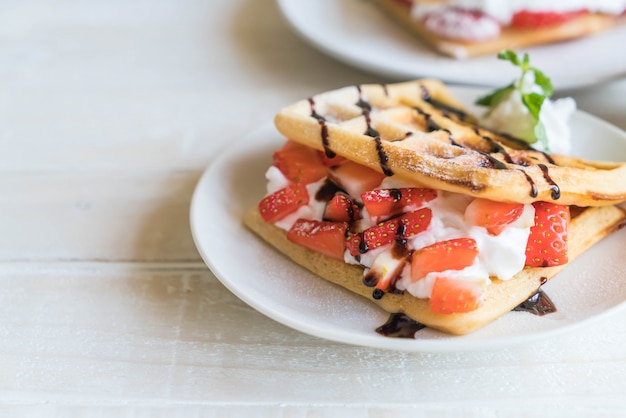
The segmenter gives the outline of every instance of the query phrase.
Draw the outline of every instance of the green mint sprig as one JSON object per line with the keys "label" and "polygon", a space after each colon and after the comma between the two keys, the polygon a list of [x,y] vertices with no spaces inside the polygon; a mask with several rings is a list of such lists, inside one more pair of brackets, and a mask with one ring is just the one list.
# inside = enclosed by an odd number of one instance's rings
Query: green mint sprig
{"label": "green mint sprig", "polygon": [[[553,86],[550,78],[537,68],[530,66],[530,60],[526,52],[521,60],[515,52],[510,50],[504,50],[497,55],[498,59],[509,61],[516,66],[520,67],[522,71],[520,78],[510,84],[477,99],[475,103],[482,106],[494,107],[507,97],[510,92],[517,89],[520,93],[524,104],[535,121],[534,132],[534,140],[529,141],[531,144],[540,141],[546,150],[548,150],[548,142],[545,129],[539,118],[539,113],[544,102],[548,98],[553,94]],[[528,93],[521,90],[522,86],[522,81],[528,71],[534,73],[535,84],[542,88],[543,94],[532,92]]]}

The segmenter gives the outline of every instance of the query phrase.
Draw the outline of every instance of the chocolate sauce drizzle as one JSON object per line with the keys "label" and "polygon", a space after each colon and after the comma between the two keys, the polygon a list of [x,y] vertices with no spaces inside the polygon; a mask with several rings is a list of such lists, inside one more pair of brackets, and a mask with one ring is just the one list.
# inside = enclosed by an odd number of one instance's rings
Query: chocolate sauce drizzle
{"label": "chocolate sauce drizzle", "polygon": [[423,116],[425,121],[426,129],[429,132],[437,131],[438,130],[442,130],[442,129],[437,123],[432,120],[432,115],[426,112],[422,109],[418,107],[413,107],[419,115]]}
{"label": "chocolate sauce drizzle", "polygon": [[388,165],[388,157],[384,148],[382,144],[382,139],[378,136],[374,138],[376,146],[376,150],[378,155],[380,166],[383,172],[387,176],[393,176],[394,173]]}
{"label": "chocolate sauce drizzle", "polygon": [[[360,108],[366,123],[366,129],[364,134],[373,138],[381,169],[386,176],[393,176],[393,170],[388,166],[389,159],[379,132],[373,127],[371,119],[372,105],[363,98],[361,86],[357,84],[358,99],[355,105]],[[481,135],[480,128],[474,127],[474,133],[489,144],[489,152],[477,151],[488,161],[491,168],[500,170],[509,169],[506,163],[523,165],[523,162],[516,162],[502,145],[498,144],[494,139],[486,135]],[[308,98],[311,111],[310,116],[316,119],[319,124],[322,143],[327,158],[332,158],[337,155],[330,147],[328,127],[326,118],[318,113],[315,108],[315,102],[313,98]],[[426,87],[420,85],[422,99],[434,107],[454,114],[462,120],[466,119],[468,115],[464,112],[447,105],[434,99]],[[415,106],[415,111],[424,118],[426,130],[430,132],[441,130],[448,133],[450,143],[454,146],[463,147],[465,146],[456,142],[450,130],[444,129],[432,119],[432,115],[426,112],[419,107]],[[537,164],[551,190],[551,196],[553,200],[558,200],[561,195],[560,188],[550,176],[548,167],[544,164]],[[556,164],[549,154],[534,149],[525,141],[507,134],[500,133],[499,135],[516,144],[521,148],[533,150],[542,153],[546,161],[552,164]],[[538,189],[534,181],[529,174],[522,170],[517,170],[522,172],[530,187],[529,195],[535,199],[538,195]],[[495,152],[501,154],[505,163],[492,156]],[[384,94],[388,96],[387,85],[381,84]],[[408,132],[406,137],[411,136]],[[363,248],[364,252],[368,250]]]}
{"label": "chocolate sauce drizzle", "polygon": [[538,166],[541,170],[543,172],[543,176],[546,181],[550,186],[550,188],[552,191],[551,196],[553,200],[558,200],[560,197],[560,190],[559,186],[555,183],[549,175],[549,171],[547,166],[543,164],[538,164]]}
{"label": "chocolate sauce drizzle", "polygon": [[468,114],[462,110],[449,105],[438,100],[433,98],[428,90],[424,85],[420,85],[421,94],[422,100],[423,100],[439,110],[441,110],[444,116],[450,118],[449,113],[454,114],[459,120],[464,121],[468,119]]}
{"label": "chocolate sauce drizzle", "polygon": [[[416,338],[416,333],[427,326],[412,319],[403,313],[392,313],[386,322],[375,330],[377,333],[386,337],[397,338]],[[543,316],[557,311],[556,307],[552,301],[542,289],[538,289],[536,293],[531,296],[512,310],[526,312],[539,316]],[[544,277],[542,284],[546,281]]]}
{"label": "chocolate sauce drizzle", "polygon": [[522,172],[529,184],[531,188],[530,195],[533,199],[534,198],[538,196],[538,190],[536,185],[534,181],[526,172],[522,170],[517,170],[521,172]]}
{"label": "chocolate sauce drizzle", "polygon": [[454,139],[453,135],[451,131],[447,129],[443,129],[441,130],[447,133],[448,133],[448,138],[451,144],[452,145],[454,146],[463,148],[463,146],[457,143]]}
{"label": "chocolate sauce drizzle", "polygon": [[311,112],[310,116],[316,119],[320,125],[321,131],[322,144],[326,155],[328,158],[332,158],[336,156],[335,152],[330,149],[328,129],[326,122],[326,118],[316,112],[315,107],[315,102],[313,98],[309,98],[308,101],[310,105]]}
{"label": "chocolate sauce drizzle", "polygon": [[315,200],[319,202],[329,202],[337,193],[346,192],[341,188],[334,182],[328,179],[326,180],[317,192],[315,196]]}
{"label": "chocolate sauce drizzle", "polygon": [[494,157],[490,154],[485,152],[478,152],[482,155],[490,162],[491,166],[491,168],[498,170],[504,170],[508,169],[508,166],[504,163]]}
{"label": "chocolate sauce drizzle", "polygon": [[503,146],[499,144],[490,137],[486,135],[481,135],[479,128],[475,127],[474,130],[475,134],[480,137],[484,140],[489,143],[490,147],[490,153],[501,153],[504,159],[507,163],[514,163],[512,157],[508,154],[506,150]]}
{"label": "chocolate sauce drizzle", "polygon": [[371,122],[371,116],[370,116],[372,108],[371,104],[363,99],[361,87],[357,85],[356,87],[359,95],[358,101],[354,104],[359,107],[360,107],[362,111],[362,115],[364,116],[366,123],[366,127],[365,135],[376,138],[380,136],[378,131],[372,127]]}
{"label": "chocolate sauce drizzle", "polygon": [[376,332],[386,337],[399,338],[415,338],[415,334],[422,329],[426,327],[425,325],[415,321],[403,313],[395,313],[390,315],[386,323],[376,329]]}
{"label": "chocolate sauce drizzle", "polygon": [[[395,237],[391,251],[393,258],[400,260],[405,260],[409,258],[410,253],[407,241],[406,232],[406,224],[400,222],[395,232]],[[368,287],[375,287],[381,279],[376,273],[370,270],[363,276],[363,284]],[[396,272],[395,276],[391,278],[387,292],[394,293],[401,293],[396,287],[397,280],[400,280],[402,271],[401,270]],[[382,289],[375,288],[371,296],[375,299],[380,299],[386,294]],[[391,192],[393,196],[399,196],[398,199],[402,199],[402,191],[393,188]],[[361,252],[361,245],[366,240],[362,239],[359,245],[359,252]],[[368,247],[366,243],[364,247]]]}
{"label": "chocolate sauce drizzle", "polygon": [[[361,108],[366,124],[366,129],[364,134],[373,138],[374,139],[381,169],[386,176],[392,176],[394,173],[388,165],[388,157],[382,143],[382,140],[378,131],[372,126],[370,112],[371,114],[372,107],[370,103],[363,99],[361,87],[357,85],[356,87],[359,95],[359,97],[355,105]],[[383,85],[386,94],[388,93],[385,86]]]}
{"label": "chocolate sauce drizzle", "polygon": [[545,293],[542,289],[540,289],[526,300],[512,310],[517,311],[521,311],[528,312],[535,315],[539,316],[543,316],[547,314],[553,313],[557,311],[556,307],[552,301]]}

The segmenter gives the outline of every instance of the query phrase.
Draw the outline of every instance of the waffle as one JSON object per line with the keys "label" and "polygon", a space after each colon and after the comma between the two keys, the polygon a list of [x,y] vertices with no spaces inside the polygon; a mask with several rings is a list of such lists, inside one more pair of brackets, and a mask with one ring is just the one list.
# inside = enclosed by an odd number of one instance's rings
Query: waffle
{"label": "waffle", "polygon": [[[324,152],[329,158],[338,155],[413,185],[499,201],[526,203],[549,201],[569,206],[572,217],[568,231],[568,260],[572,260],[602,238],[626,224],[626,204],[616,205],[626,199],[626,163],[596,162],[563,156],[554,156],[532,149],[524,141],[483,129],[441,82],[427,79],[388,85],[364,85],[348,87],[317,95],[284,108],[275,117],[276,127],[286,138]],[[525,268],[507,281],[491,277],[480,306],[470,312],[445,314],[432,312],[429,300],[416,297],[408,292],[387,292],[380,299],[373,295],[372,288],[363,281],[366,266],[347,263],[295,244],[288,239],[284,229],[263,220],[257,206],[245,213],[244,222],[249,229],[296,263],[325,279],[369,300],[389,313],[402,313],[424,325],[454,335],[470,333],[491,322],[526,300],[567,265],[538,268]]]}
{"label": "waffle", "polygon": [[347,87],[320,94],[293,104],[281,110],[275,117],[275,124],[280,133],[292,140],[323,151],[330,156],[335,154],[389,175],[394,175],[416,185],[498,201],[525,203],[544,201],[585,207],[611,205],[626,200],[626,163],[589,161],[573,157],[549,155],[533,149],[524,141],[481,128],[476,121],[450,93],[444,84],[435,80],[425,79],[388,85],[371,84]]}
{"label": "waffle", "polygon": [[577,17],[562,24],[542,28],[524,29],[518,29],[503,27],[499,36],[492,39],[473,42],[446,38],[437,35],[425,29],[421,22],[411,17],[409,6],[405,3],[395,0],[376,0],[383,10],[422,39],[440,53],[459,59],[491,54],[495,54],[504,49],[518,49],[526,47],[542,45],[575,39],[603,31],[613,27],[625,21],[624,16],[620,17],[600,14],[588,14]]}
{"label": "waffle", "polygon": [[[262,219],[256,206],[247,212],[244,219],[245,224],[258,235],[296,263],[323,278],[371,301],[387,312],[394,313],[403,313],[422,324],[452,335],[462,335],[475,331],[513,309],[536,292],[540,286],[563,269],[566,265],[544,268],[526,268],[509,280],[495,280],[486,288],[484,302],[478,309],[467,313],[440,314],[431,312],[428,300],[414,297],[408,293],[395,294],[391,292],[380,299],[372,299],[372,288],[363,284],[363,268],[356,265],[348,264],[296,245],[287,240],[285,232]],[[615,206],[586,208],[572,219],[569,228],[568,242],[571,261],[599,240],[624,224],[626,217],[626,212]]]}

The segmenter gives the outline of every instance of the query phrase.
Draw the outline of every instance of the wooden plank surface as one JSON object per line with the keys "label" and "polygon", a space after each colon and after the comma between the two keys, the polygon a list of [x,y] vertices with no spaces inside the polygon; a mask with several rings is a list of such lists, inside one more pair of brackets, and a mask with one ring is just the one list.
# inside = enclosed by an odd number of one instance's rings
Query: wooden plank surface
{"label": "wooden plank surface", "polygon": [[[3,372],[0,376],[0,402],[71,405],[131,405],[160,406],[176,403],[220,406],[226,404],[352,406],[408,407],[417,404],[441,406],[451,403],[472,408],[480,401],[504,408],[508,402],[520,405],[532,398],[534,406],[565,403],[573,394],[586,395],[579,407],[589,407],[601,401],[606,409],[621,405],[622,389],[626,383],[626,356],[620,342],[626,338],[625,315],[620,315],[559,338],[558,344],[549,339],[508,349],[452,353],[408,353],[349,346],[318,339],[287,328],[254,311],[229,292],[201,265],[160,264],[46,263],[4,263],[0,276],[0,348]],[[22,315],[16,315],[15,306],[21,306]]]}
{"label": "wooden plank surface", "polygon": [[201,261],[192,239],[189,224],[189,207],[192,194],[201,172],[193,170],[85,170],[77,171],[61,170],[22,172],[0,177],[0,229],[3,238],[0,242],[0,261],[97,261],[174,262]]}

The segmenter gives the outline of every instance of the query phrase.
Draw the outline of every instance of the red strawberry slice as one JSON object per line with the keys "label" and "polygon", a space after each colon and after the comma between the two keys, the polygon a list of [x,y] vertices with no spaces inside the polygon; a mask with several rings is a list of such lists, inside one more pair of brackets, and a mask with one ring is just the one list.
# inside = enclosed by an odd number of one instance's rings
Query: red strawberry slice
{"label": "red strawberry slice", "polygon": [[351,255],[355,256],[390,244],[397,240],[410,239],[427,229],[430,223],[432,216],[432,211],[428,208],[423,208],[416,211],[404,214],[397,217],[380,223],[367,229],[360,234],[351,235],[347,240],[346,245],[349,250]]}
{"label": "red strawberry slice", "polygon": [[525,10],[521,10],[514,14],[511,21],[510,26],[514,28],[525,29],[535,29],[559,25],[589,12],[586,10],[580,10],[568,12],[541,12]]}
{"label": "red strawberry slice", "polygon": [[351,196],[358,197],[367,190],[371,190],[378,186],[386,176],[384,174],[359,164],[349,161],[343,163],[334,167],[329,170],[329,177]]}
{"label": "red strawberry slice", "polygon": [[347,196],[341,193],[338,193],[329,201],[325,209],[324,216],[324,220],[339,222],[351,222],[360,218],[360,208]]}
{"label": "red strawberry slice", "polygon": [[462,280],[439,277],[435,279],[430,299],[430,307],[432,312],[445,314],[470,312],[478,308],[482,303],[483,285],[472,281]]}
{"label": "red strawberry slice", "polygon": [[374,217],[379,217],[383,216],[387,218],[400,213],[414,210],[437,197],[437,191],[425,188],[395,188],[393,189],[379,189],[367,191],[360,196],[364,205],[370,215]]}
{"label": "red strawberry slice", "polygon": [[527,245],[526,254],[526,266],[535,267],[547,267],[561,265],[568,262],[568,256],[567,233],[570,217],[569,206],[559,205],[547,202],[535,202],[533,205],[535,209],[535,224],[530,229],[530,234]]}
{"label": "red strawberry slice", "polygon": [[273,154],[273,165],[279,169],[288,180],[295,183],[308,184],[319,180],[327,175],[327,167],[323,164],[318,151],[314,149],[292,141],[287,141],[284,146]]}
{"label": "red strawberry slice", "polygon": [[292,184],[265,197],[259,202],[258,207],[260,213],[265,221],[273,223],[282,219],[288,215],[294,212],[300,207],[309,203],[309,197],[308,192],[305,186],[301,184]]}
{"label": "red strawberry slice", "polygon": [[287,233],[287,238],[294,243],[336,259],[343,260],[345,248],[344,244],[346,235],[348,228],[348,223],[342,222],[331,222],[301,219],[298,219]]}
{"label": "red strawberry slice", "polygon": [[461,270],[473,264],[478,254],[478,247],[476,241],[471,238],[460,238],[443,241],[441,241],[413,252],[411,263],[411,280],[415,282],[425,277],[428,273],[435,272],[440,272],[448,270]]}
{"label": "red strawberry slice", "polygon": [[491,201],[486,199],[476,198],[468,205],[465,211],[465,220],[471,224],[486,228],[490,235],[498,235],[509,225],[517,220],[523,212],[524,208],[524,204]]}
{"label": "red strawberry slice", "polygon": [[359,233],[352,234],[350,233],[347,235],[345,245],[351,255],[355,257],[365,253],[370,249],[367,247],[365,242],[363,238],[363,232]]}

